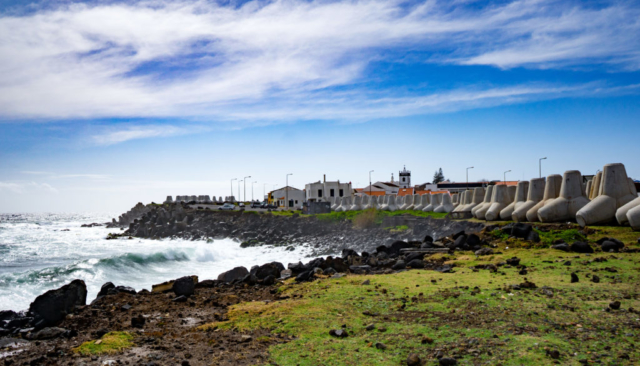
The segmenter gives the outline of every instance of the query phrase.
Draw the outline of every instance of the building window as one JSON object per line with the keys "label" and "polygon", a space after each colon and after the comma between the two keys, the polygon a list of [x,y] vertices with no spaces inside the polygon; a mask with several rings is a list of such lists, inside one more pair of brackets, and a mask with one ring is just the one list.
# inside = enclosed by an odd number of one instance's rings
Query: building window
{"label": "building window", "polygon": [[322,189],[319,189],[318,192],[318,197],[320,197],[318,198],[323,197],[323,193]]}
{"label": "building window", "polygon": [[344,191],[345,190],[341,189],[339,191],[339,196],[342,197],[344,196]]}
{"label": "building window", "polygon": [[406,180],[406,178],[403,177],[402,180],[404,183]]}
{"label": "building window", "polygon": [[295,200],[295,204],[298,204],[298,200]]}
{"label": "building window", "polygon": [[334,197],[335,195],[335,191],[334,189],[330,189],[330,197]]}

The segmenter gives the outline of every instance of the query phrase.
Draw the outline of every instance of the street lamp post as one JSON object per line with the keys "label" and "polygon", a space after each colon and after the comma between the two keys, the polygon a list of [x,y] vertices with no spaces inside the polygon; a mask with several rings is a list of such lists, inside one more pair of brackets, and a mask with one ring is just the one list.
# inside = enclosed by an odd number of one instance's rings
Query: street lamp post
{"label": "street lamp post", "polygon": [[238,202],[242,201],[239,199],[241,198],[240,195],[240,183],[244,181],[242,180],[238,180],[238,198],[237,202]]}
{"label": "street lamp post", "polygon": [[466,190],[468,190],[468,171],[469,169],[473,169],[475,167],[471,166],[473,167],[467,167],[466,170]]}
{"label": "street lamp post", "polygon": [[288,176],[293,175],[293,173],[290,173],[286,175],[286,179],[285,194],[285,210],[288,210],[288,204],[289,206],[288,197]]}
{"label": "street lamp post", "polygon": [[235,180],[237,180],[237,178],[233,178],[235,179],[231,179],[231,196],[233,196],[232,182]]}
{"label": "street lamp post", "polygon": [[543,157],[545,158],[540,158],[539,161],[539,178],[541,178],[541,161],[547,159],[547,157]]}
{"label": "street lamp post", "polygon": [[503,181],[505,184],[506,186],[506,173],[511,172],[512,171],[510,170],[504,172],[504,177]]}
{"label": "street lamp post", "polygon": [[[372,169],[369,173],[369,179],[370,197],[371,195],[372,191],[371,180],[371,173],[375,171],[373,170]],[[370,200],[372,198],[368,199]]]}
{"label": "street lamp post", "polygon": [[248,177],[244,177],[243,189],[244,191],[244,199],[246,202],[246,180],[247,178],[251,178],[251,176],[246,176]]}

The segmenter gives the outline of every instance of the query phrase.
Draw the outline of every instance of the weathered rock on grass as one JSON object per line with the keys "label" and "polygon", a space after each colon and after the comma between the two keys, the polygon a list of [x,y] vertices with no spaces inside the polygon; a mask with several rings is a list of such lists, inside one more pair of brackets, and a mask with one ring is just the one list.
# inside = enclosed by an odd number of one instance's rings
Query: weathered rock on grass
{"label": "weathered rock on grass", "polygon": [[411,353],[407,358],[406,362],[407,366],[420,366],[422,363],[422,361],[418,355],[414,353]]}
{"label": "weathered rock on grass", "polygon": [[621,303],[618,301],[613,301],[609,303],[609,308],[611,308],[613,310],[619,310],[621,306]]}
{"label": "weathered rock on grass", "polygon": [[345,330],[341,329],[334,330],[336,329],[332,330],[330,330],[329,334],[332,336],[339,338],[344,338],[348,337],[348,333]]}
{"label": "weathered rock on grass", "polygon": [[457,360],[453,358],[448,357],[444,357],[439,359],[439,365],[442,366],[456,366],[457,364]]}
{"label": "weathered rock on grass", "polygon": [[575,283],[579,282],[579,279],[576,273],[574,272],[575,273],[571,273],[571,283]]}
{"label": "weathered rock on grass", "polygon": [[593,249],[588,243],[584,242],[576,241],[570,246],[570,250],[574,252],[581,253],[594,253]]}

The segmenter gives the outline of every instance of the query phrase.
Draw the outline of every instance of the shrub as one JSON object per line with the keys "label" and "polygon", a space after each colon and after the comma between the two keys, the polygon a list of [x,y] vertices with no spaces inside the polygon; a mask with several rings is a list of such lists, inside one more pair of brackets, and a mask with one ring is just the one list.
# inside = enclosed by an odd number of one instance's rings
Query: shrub
{"label": "shrub", "polygon": [[354,226],[361,229],[365,228],[369,228],[375,226],[376,222],[377,214],[377,210],[373,209],[368,209],[363,211],[354,217],[352,221]]}

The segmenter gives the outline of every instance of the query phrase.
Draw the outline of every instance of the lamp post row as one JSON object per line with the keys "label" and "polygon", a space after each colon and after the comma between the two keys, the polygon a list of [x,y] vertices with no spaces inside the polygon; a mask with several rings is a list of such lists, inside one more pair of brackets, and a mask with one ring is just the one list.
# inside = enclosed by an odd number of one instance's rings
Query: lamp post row
{"label": "lamp post row", "polygon": [[[285,208],[288,208],[289,203],[288,200],[288,177],[294,173],[286,173],[285,199]],[[248,176],[241,180],[238,181],[238,195],[240,195],[240,182],[243,182],[244,190],[244,196],[246,201],[246,179],[252,176]],[[372,196],[372,187],[371,174],[375,170],[371,170],[369,173],[369,195]],[[474,165],[466,168],[466,190],[468,190],[468,182],[469,184],[468,173],[469,169],[474,169]],[[539,177],[542,178],[541,168],[541,164],[542,160],[546,160],[547,156],[539,159]],[[512,171],[508,170],[503,173],[503,181],[506,185],[506,174]],[[252,181],[252,202],[254,199],[254,189],[253,184],[258,182],[256,181]],[[266,194],[266,185],[269,183],[263,183],[263,196],[267,195]],[[233,191],[232,184],[234,180],[237,180],[237,178],[230,179],[231,185],[231,195],[233,195]]]}

